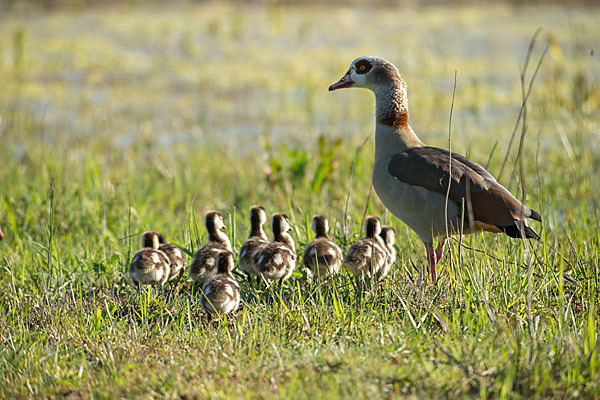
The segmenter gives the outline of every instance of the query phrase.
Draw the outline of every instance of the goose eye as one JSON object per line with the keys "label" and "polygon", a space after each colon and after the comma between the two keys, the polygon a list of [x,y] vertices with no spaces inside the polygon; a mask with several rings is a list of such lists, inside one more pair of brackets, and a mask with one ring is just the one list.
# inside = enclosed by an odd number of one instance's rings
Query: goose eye
{"label": "goose eye", "polygon": [[361,60],[356,63],[355,68],[357,73],[360,74],[364,74],[368,73],[371,69],[372,67],[371,63],[366,60]]}
{"label": "goose eye", "polygon": [[341,78],[341,80],[339,81],[344,82],[345,80],[345,78]]}

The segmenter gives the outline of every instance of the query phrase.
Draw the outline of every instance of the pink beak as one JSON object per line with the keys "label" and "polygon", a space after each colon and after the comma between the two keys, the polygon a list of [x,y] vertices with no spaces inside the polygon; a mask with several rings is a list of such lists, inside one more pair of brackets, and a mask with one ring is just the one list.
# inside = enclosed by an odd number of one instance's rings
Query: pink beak
{"label": "pink beak", "polygon": [[0,230],[0,239],[1,241],[4,237],[4,235],[1,229]]}
{"label": "pink beak", "polygon": [[339,81],[333,84],[329,87],[329,91],[333,91],[338,89],[347,88],[353,86],[355,82],[350,78],[350,71],[348,71]]}

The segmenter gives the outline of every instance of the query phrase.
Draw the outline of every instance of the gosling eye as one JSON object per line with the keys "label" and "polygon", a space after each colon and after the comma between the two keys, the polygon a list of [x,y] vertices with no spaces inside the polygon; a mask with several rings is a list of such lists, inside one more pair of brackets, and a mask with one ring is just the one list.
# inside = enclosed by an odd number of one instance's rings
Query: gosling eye
{"label": "gosling eye", "polygon": [[345,78],[341,78],[341,80],[339,81],[344,82],[345,80]]}

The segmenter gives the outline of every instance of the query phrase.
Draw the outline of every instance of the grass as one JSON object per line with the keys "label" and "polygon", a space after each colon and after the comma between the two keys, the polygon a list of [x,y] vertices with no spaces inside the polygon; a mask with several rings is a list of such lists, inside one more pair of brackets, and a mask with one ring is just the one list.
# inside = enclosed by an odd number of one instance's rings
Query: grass
{"label": "grass", "polygon": [[[167,9],[122,7],[117,10],[8,12],[0,16],[0,224],[7,237],[0,244],[0,397],[184,397],[188,398],[355,397],[596,397],[600,395],[598,322],[599,294],[599,139],[600,73],[594,47],[600,38],[599,9],[476,7],[442,8],[349,8],[265,5],[252,7],[206,4]],[[373,194],[368,202],[373,146],[373,121],[373,99],[366,91],[325,92],[359,54],[377,54],[396,62],[408,84],[412,125],[426,143],[446,147],[454,70],[459,71],[453,117],[452,149],[486,165],[493,174],[499,174],[521,102],[519,72],[530,36],[539,25],[545,29],[540,40],[551,44],[529,99],[527,134],[522,151],[525,181],[521,182],[515,141],[501,180],[514,194],[525,184],[528,204],[544,217],[540,242],[525,244],[502,236],[474,235],[452,242],[442,265],[440,285],[418,292],[411,280],[426,261],[421,242],[403,223],[388,214]],[[329,215],[335,238],[345,250],[359,234],[364,212],[380,215],[397,230],[398,260],[388,281],[373,290],[357,292],[346,274],[326,282],[308,284],[298,270],[280,293],[252,292],[242,277],[243,306],[237,316],[208,322],[189,283],[170,303],[154,289],[138,293],[129,283],[127,268],[142,231],[156,228],[192,254],[206,238],[201,216],[210,208],[225,213],[236,252],[247,234],[247,208],[254,203],[291,215],[299,254],[312,237],[309,227],[313,213]],[[534,52],[533,61],[541,54],[543,43]]]}

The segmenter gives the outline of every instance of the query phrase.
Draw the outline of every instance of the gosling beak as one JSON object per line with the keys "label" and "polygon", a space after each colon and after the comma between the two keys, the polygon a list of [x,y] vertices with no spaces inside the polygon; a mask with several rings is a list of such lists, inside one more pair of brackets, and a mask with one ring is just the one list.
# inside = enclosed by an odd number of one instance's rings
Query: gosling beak
{"label": "gosling beak", "polygon": [[350,71],[348,71],[339,81],[329,86],[329,91],[333,91],[338,89],[347,88],[353,86],[355,82],[351,79],[350,75]]}

